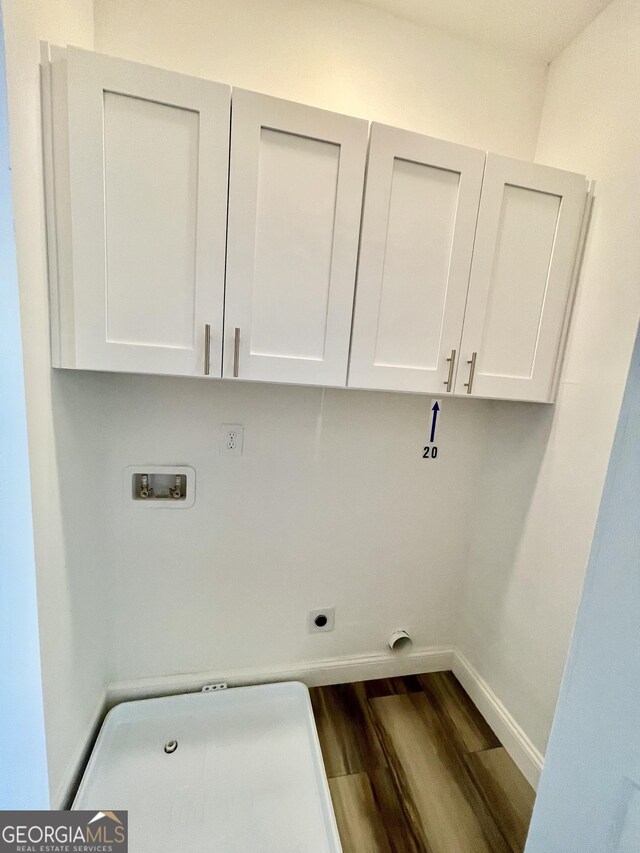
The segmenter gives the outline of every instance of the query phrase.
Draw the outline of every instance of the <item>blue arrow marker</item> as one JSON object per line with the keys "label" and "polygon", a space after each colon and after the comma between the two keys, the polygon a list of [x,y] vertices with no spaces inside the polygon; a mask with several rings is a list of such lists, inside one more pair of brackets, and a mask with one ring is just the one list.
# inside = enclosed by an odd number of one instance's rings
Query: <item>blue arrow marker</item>
{"label": "blue arrow marker", "polygon": [[435,436],[436,429],[436,425],[438,414],[440,408],[437,401],[433,404],[432,411],[433,413],[432,420],[430,438],[430,443],[433,443]]}

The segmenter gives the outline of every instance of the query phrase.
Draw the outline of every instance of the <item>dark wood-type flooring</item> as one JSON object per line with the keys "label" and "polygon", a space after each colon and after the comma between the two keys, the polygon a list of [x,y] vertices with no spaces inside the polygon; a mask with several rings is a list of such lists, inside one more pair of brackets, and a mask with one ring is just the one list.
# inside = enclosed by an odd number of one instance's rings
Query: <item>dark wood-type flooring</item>
{"label": "dark wood-type flooring", "polygon": [[316,688],[311,690],[312,703],[344,853],[519,853],[523,850],[535,794],[451,671],[436,673]]}

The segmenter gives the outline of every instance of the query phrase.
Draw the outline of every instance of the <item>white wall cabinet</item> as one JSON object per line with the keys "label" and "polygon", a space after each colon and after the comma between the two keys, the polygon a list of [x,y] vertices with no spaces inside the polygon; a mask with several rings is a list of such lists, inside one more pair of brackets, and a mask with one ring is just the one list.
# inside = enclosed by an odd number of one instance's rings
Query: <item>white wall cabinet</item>
{"label": "white wall cabinet", "polygon": [[397,129],[373,125],[365,195],[349,376],[352,387],[548,402],[553,399],[571,293],[574,266],[587,195],[586,182],[581,175],[492,155],[477,151]]}
{"label": "white wall cabinet", "polygon": [[587,195],[586,179],[581,175],[489,154],[487,160],[478,220],[459,365],[455,389],[458,394],[465,393],[485,397],[546,402],[551,401],[571,292],[572,278]]}
{"label": "white wall cabinet", "polygon": [[112,371],[221,376],[230,91],[229,87],[75,49],[52,49],[50,65],[43,65],[43,105],[50,110],[45,146],[48,180],[49,229],[53,360],[55,366]]}
{"label": "white wall cabinet", "polygon": [[371,132],[349,374],[349,386],[404,391],[439,393],[453,388],[466,300],[485,158],[484,152],[374,123]]}
{"label": "white wall cabinet", "polygon": [[571,302],[574,267],[585,210],[586,184],[583,176],[502,157],[375,123],[365,121],[198,79],[76,49],[46,48],[43,58],[43,116],[51,302],[53,366],[95,370],[197,376],[549,402],[553,399]]}
{"label": "white wall cabinet", "polygon": [[368,130],[365,121],[234,88],[231,150],[223,376],[251,380],[345,386],[346,380]]}

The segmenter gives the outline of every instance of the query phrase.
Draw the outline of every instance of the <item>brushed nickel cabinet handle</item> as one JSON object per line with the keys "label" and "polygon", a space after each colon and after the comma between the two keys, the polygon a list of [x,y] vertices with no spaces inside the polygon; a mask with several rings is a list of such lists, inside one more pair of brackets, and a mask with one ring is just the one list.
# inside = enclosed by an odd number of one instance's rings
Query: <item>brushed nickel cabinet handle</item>
{"label": "brushed nickel cabinet handle", "polygon": [[205,324],[204,358],[204,375],[208,376],[210,373],[210,356],[211,334],[211,329],[210,324]]}
{"label": "brushed nickel cabinet handle", "polygon": [[467,394],[471,394],[474,379],[476,364],[477,352],[473,352],[471,359],[466,362],[470,365],[469,378],[468,383],[464,383],[467,390]]}
{"label": "brushed nickel cabinet handle", "polygon": [[457,350],[453,349],[449,358],[445,359],[449,364],[448,378],[444,383],[446,386],[446,392],[451,392],[452,388],[453,379],[456,356],[456,351]]}
{"label": "brushed nickel cabinet handle", "polygon": [[234,348],[233,371],[233,377],[238,379],[239,371],[240,340],[240,328],[236,327],[234,334]]}

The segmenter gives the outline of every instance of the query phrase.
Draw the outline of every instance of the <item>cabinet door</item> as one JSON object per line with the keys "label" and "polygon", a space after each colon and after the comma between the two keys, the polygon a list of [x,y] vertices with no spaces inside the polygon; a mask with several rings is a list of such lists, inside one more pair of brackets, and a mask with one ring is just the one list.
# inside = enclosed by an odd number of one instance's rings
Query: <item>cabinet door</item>
{"label": "cabinet door", "polygon": [[[229,87],[75,49],[54,53],[52,67],[53,141],[57,212],[61,215],[67,190],[69,233],[57,242],[72,248],[60,251],[59,263],[61,365],[89,369],[166,374],[201,375],[205,372],[205,326],[210,326],[210,376],[221,376],[230,91]],[[56,216],[59,233],[64,218]]]}
{"label": "cabinet door", "polygon": [[462,359],[457,377],[456,394],[469,393],[483,397],[549,402],[553,391],[553,381],[562,341],[564,322],[572,288],[573,273],[586,198],[586,182],[584,176],[488,154],[482,192],[461,350]]}
{"label": "cabinet door", "polygon": [[224,376],[252,380],[345,386],[346,378],[368,127],[364,121],[234,88],[233,96],[225,316]]}
{"label": "cabinet door", "polygon": [[349,374],[349,386],[405,391],[441,393],[452,389],[459,348],[485,158],[484,152],[374,123],[372,127],[367,174]]}

